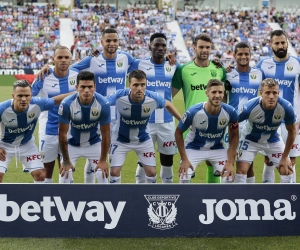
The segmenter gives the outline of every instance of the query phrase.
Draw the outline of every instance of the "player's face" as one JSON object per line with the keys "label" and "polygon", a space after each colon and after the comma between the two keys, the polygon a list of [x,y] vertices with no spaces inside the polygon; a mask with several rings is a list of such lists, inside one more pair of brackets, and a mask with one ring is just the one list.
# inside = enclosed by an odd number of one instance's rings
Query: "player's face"
{"label": "player's face", "polygon": [[206,94],[208,98],[209,103],[213,106],[220,106],[224,96],[224,87],[222,86],[211,86],[206,92]]}
{"label": "player's face", "polygon": [[281,58],[285,58],[287,56],[288,44],[286,37],[283,35],[279,36],[273,36],[273,37],[271,41],[270,46],[276,57]]}
{"label": "player's face", "polygon": [[198,60],[208,60],[211,51],[212,45],[210,42],[207,42],[202,40],[198,40],[196,45],[197,46],[193,45],[195,53]]}
{"label": "player's face", "polygon": [[164,58],[167,48],[166,40],[163,38],[155,38],[150,45],[149,48],[152,53],[152,57],[155,58],[159,59]]}
{"label": "player's face", "polygon": [[32,92],[30,87],[16,87],[12,95],[13,101],[13,107],[16,112],[23,112],[27,110],[29,105],[32,98]]}
{"label": "player's face", "polygon": [[95,85],[94,81],[90,80],[80,80],[78,84],[76,85],[76,89],[78,93],[80,102],[85,105],[89,104],[92,102],[95,90]]}
{"label": "player's face", "polygon": [[101,39],[101,43],[103,47],[104,51],[110,54],[112,54],[116,53],[117,50],[119,45],[119,41],[118,34],[116,33],[106,33]]}
{"label": "player's face", "polygon": [[68,70],[69,66],[70,66],[71,60],[72,59],[70,51],[67,49],[57,49],[54,55],[54,63],[56,68],[61,71],[65,71]]}
{"label": "player's face", "polygon": [[144,99],[144,95],[146,88],[146,79],[141,79],[131,78],[130,82],[129,83],[129,87],[131,91],[130,92],[130,97],[131,101],[135,102],[139,102],[143,100]]}
{"label": "player's face", "polygon": [[262,107],[267,110],[271,110],[275,108],[277,103],[279,94],[279,90],[278,86],[274,86],[270,87],[268,86],[264,86],[260,91],[262,98],[261,103],[262,101]]}
{"label": "player's face", "polygon": [[251,56],[249,48],[238,48],[236,53],[234,55],[237,64],[242,67],[249,66],[250,58]]}

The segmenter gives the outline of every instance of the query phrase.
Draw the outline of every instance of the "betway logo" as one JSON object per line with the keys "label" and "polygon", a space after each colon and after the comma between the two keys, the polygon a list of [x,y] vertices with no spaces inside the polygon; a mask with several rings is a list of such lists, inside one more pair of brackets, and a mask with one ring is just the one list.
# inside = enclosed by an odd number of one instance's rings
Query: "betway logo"
{"label": "betway logo", "polygon": [[290,87],[292,83],[292,81],[286,80],[275,79],[278,83],[280,85],[286,85],[284,86]]}
{"label": "betway logo", "polygon": [[30,124],[30,125],[24,128],[22,128],[12,129],[8,128],[8,132],[11,133],[22,133],[28,130],[32,130],[34,128],[34,124]]}
{"label": "betway logo", "polygon": [[207,85],[203,84],[201,84],[194,86],[195,85],[191,85],[191,90],[194,90],[192,91],[197,90],[206,90],[207,89]]}
{"label": "betway logo", "polygon": [[147,123],[148,119],[143,120],[139,121],[134,120],[130,120],[124,119],[122,116],[122,122],[126,123],[124,124],[133,125],[142,125]]}
{"label": "betway logo", "polygon": [[248,93],[254,95],[258,94],[257,93],[257,89],[246,88],[244,87],[240,87],[238,88],[232,88],[231,92],[234,93]]}
{"label": "betway logo", "polygon": [[267,126],[269,125],[265,125],[261,126],[257,124],[255,124],[255,127],[258,129],[268,131],[273,131],[278,129],[278,126],[272,127]]}
{"label": "betway logo", "polygon": [[154,81],[148,81],[147,79],[147,86],[160,87],[165,87],[170,88],[171,86],[171,82],[168,81],[166,82],[158,80]]}
{"label": "betway logo", "polygon": [[104,78],[98,77],[99,84],[100,83],[117,83],[122,84],[124,80],[124,78],[118,78],[110,77]]}
{"label": "betway logo", "polygon": [[[117,225],[126,203],[125,201],[119,201],[115,210],[113,207],[111,202],[105,201],[103,203],[98,201],[92,201],[88,202],[84,201],[79,201],[77,207],[75,205],[73,201],[68,201],[65,207],[60,196],[49,197],[51,196],[44,196],[42,200],[39,203],[34,201],[26,201],[20,207],[16,202],[7,200],[7,195],[0,195],[0,221],[7,222],[11,222],[17,220],[21,216],[26,222],[34,222],[41,219],[47,222],[52,222],[57,220],[66,221],[72,220],[75,221],[82,221],[84,216],[86,220],[90,222],[103,221],[110,221],[110,223],[106,223],[104,227],[106,229],[114,229]],[[56,209],[60,218],[57,218],[53,213]],[[108,213],[109,218],[106,217]]]}
{"label": "betway logo", "polygon": [[73,123],[73,122],[71,123],[72,127],[73,127],[77,129],[89,129],[93,127],[97,127],[97,124],[99,123],[84,124],[80,124],[78,125]]}
{"label": "betway logo", "polygon": [[211,139],[223,137],[222,136],[223,133],[221,132],[216,134],[210,133],[205,133],[199,132],[199,135],[203,137],[211,138]]}
{"label": "betway logo", "polygon": [[[292,212],[291,205],[290,201],[283,199],[279,199],[274,202],[274,206],[275,210],[272,216],[271,210],[271,206],[269,200],[261,199],[257,201],[250,199],[246,200],[242,199],[235,199],[234,202],[230,200],[226,199],[221,200],[217,202],[217,199],[203,199],[202,201],[206,206],[206,214],[200,214],[199,219],[202,224],[210,224],[214,222],[215,215],[220,219],[225,221],[229,221],[234,219],[239,221],[250,220],[280,220],[280,221],[285,219],[290,220],[294,220],[296,217],[296,212]],[[230,211],[228,215],[224,215],[223,211],[223,207],[225,205],[230,207]],[[264,209],[263,216],[258,215],[258,204]],[[250,214],[246,216],[246,205],[250,206]]]}

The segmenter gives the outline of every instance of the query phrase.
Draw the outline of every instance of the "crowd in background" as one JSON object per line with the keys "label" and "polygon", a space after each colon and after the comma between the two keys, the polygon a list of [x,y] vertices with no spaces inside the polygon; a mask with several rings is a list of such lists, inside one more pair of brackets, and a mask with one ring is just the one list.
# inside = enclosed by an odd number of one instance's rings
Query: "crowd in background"
{"label": "crowd in background", "polygon": [[[100,42],[102,31],[108,27],[117,29],[120,40],[120,50],[126,51],[137,58],[143,58],[148,56],[150,34],[157,32],[166,33],[168,40],[168,47],[170,51],[179,52],[173,43],[174,35],[167,27],[166,22],[174,19],[178,21],[185,44],[190,56],[195,57],[192,45],[194,37],[201,33],[207,33],[213,38],[214,46],[211,58],[220,58],[225,65],[233,62],[233,51],[236,44],[241,41],[248,42],[252,49],[251,66],[254,66],[260,59],[273,55],[269,47],[269,34],[271,29],[268,24],[268,13],[266,8],[259,12],[254,10],[244,11],[229,10],[218,12],[207,10],[196,10],[189,11],[179,10],[175,13],[173,8],[163,4],[162,10],[158,8],[157,3],[150,1],[142,3],[140,2],[133,4],[129,2],[126,9],[116,8],[107,4],[96,3],[91,6],[86,4],[79,8],[73,8],[70,13],[67,8],[61,13],[59,8],[54,4],[43,7],[29,5],[12,7],[8,6],[0,8],[0,68],[40,68],[45,64],[51,62],[55,48],[59,43],[59,18],[61,14],[72,19],[72,28],[74,35],[74,43],[71,48],[73,56],[73,61],[79,61],[95,49],[101,50]],[[270,12],[271,22],[277,22],[285,30],[294,49],[300,57],[300,17],[295,14],[277,12],[274,7]],[[180,63],[187,62],[187,58],[177,57]]]}

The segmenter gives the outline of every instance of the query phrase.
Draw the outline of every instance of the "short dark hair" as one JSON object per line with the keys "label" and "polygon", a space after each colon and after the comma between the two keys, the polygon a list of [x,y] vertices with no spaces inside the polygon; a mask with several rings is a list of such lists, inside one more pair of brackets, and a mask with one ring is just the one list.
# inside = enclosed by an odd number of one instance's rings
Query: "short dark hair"
{"label": "short dark hair", "polygon": [[201,34],[199,35],[194,38],[193,45],[197,46],[195,45],[197,44],[198,40],[201,40],[207,42],[211,42],[209,43],[213,44],[212,40],[210,36],[206,34]]}
{"label": "short dark hair", "polygon": [[150,43],[151,43],[155,40],[154,39],[158,38],[162,38],[166,40],[167,42],[167,38],[165,34],[161,33],[155,33],[151,35],[150,39]]}
{"label": "short dark hair", "polygon": [[26,80],[24,79],[22,80],[18,80],[14,82],[13,86],[13,90],[14,90],[18,87],[23,87],[21,88],[30,87],[30,89],[32,88],[31,84]]}
{"label": "short dark hair", "polygon": [[216,86],[223,86],[224,87],[223,83],[219,80],[217,79],[210,79],[208,82],[207,87],[207,89],[208,91],[211,87]]}
{"label": "short dark hair", "polygon": [[251,51],[250,46],[246,43],[245,42],[241,42],[239,43],[235,46],[234,53],[236,54],[239,48],[248,48],[250,53]]}
{"label": "short dark hair", "polygon": [[271,32],[270,35],[270,39],[272,42],[272,38],[275,36],[279,36],[284,35],[287,39],[287,36],[283,30],[275,30]]}
{"label": "short dark hair", "polygon": [[102,37],[106,34],[110,34],[114,33],[118,34],[118,33],[115,29],[111,28],[109,28],[105,29],[102,33]]}
{"label": "short dark hair", "polygon": [[94,73],[93,73],[89,71],[81,71],[77,76],[77,83],[75,84],[79,85],[79,81],[82,80],[93,80],[91,81],[95,82],[94,77]]}
{"label": "short dark hair", "polygon": [[135,78],[140,80],[142,79],[146,79],[146,74],[141,70],[134,70],[131,72],[130,73],[128,77],[129,77],[129,83],[130,83],[132,78]]}

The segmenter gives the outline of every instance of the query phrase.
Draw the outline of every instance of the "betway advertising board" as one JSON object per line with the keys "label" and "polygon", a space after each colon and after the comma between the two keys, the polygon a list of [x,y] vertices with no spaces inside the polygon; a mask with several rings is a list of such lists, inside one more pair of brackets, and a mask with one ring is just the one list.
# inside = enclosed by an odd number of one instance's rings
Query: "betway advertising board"
{"label": "betway advertising board", "polygon": [[226,185],[222,184],[208,185],[202,184],[181,185],[177,184],[165,185],[161,184],[149,185],[122,184],[118,185],[93,185],[75,184],[71,185],[47,184],[0,184],[0,237],[176,237],[180,236],[187,237],[250,236],[267,236],[300,235],[300,201],[297,196],[300,192],[300,185],[282,185],[278,184],[270,185]]}

